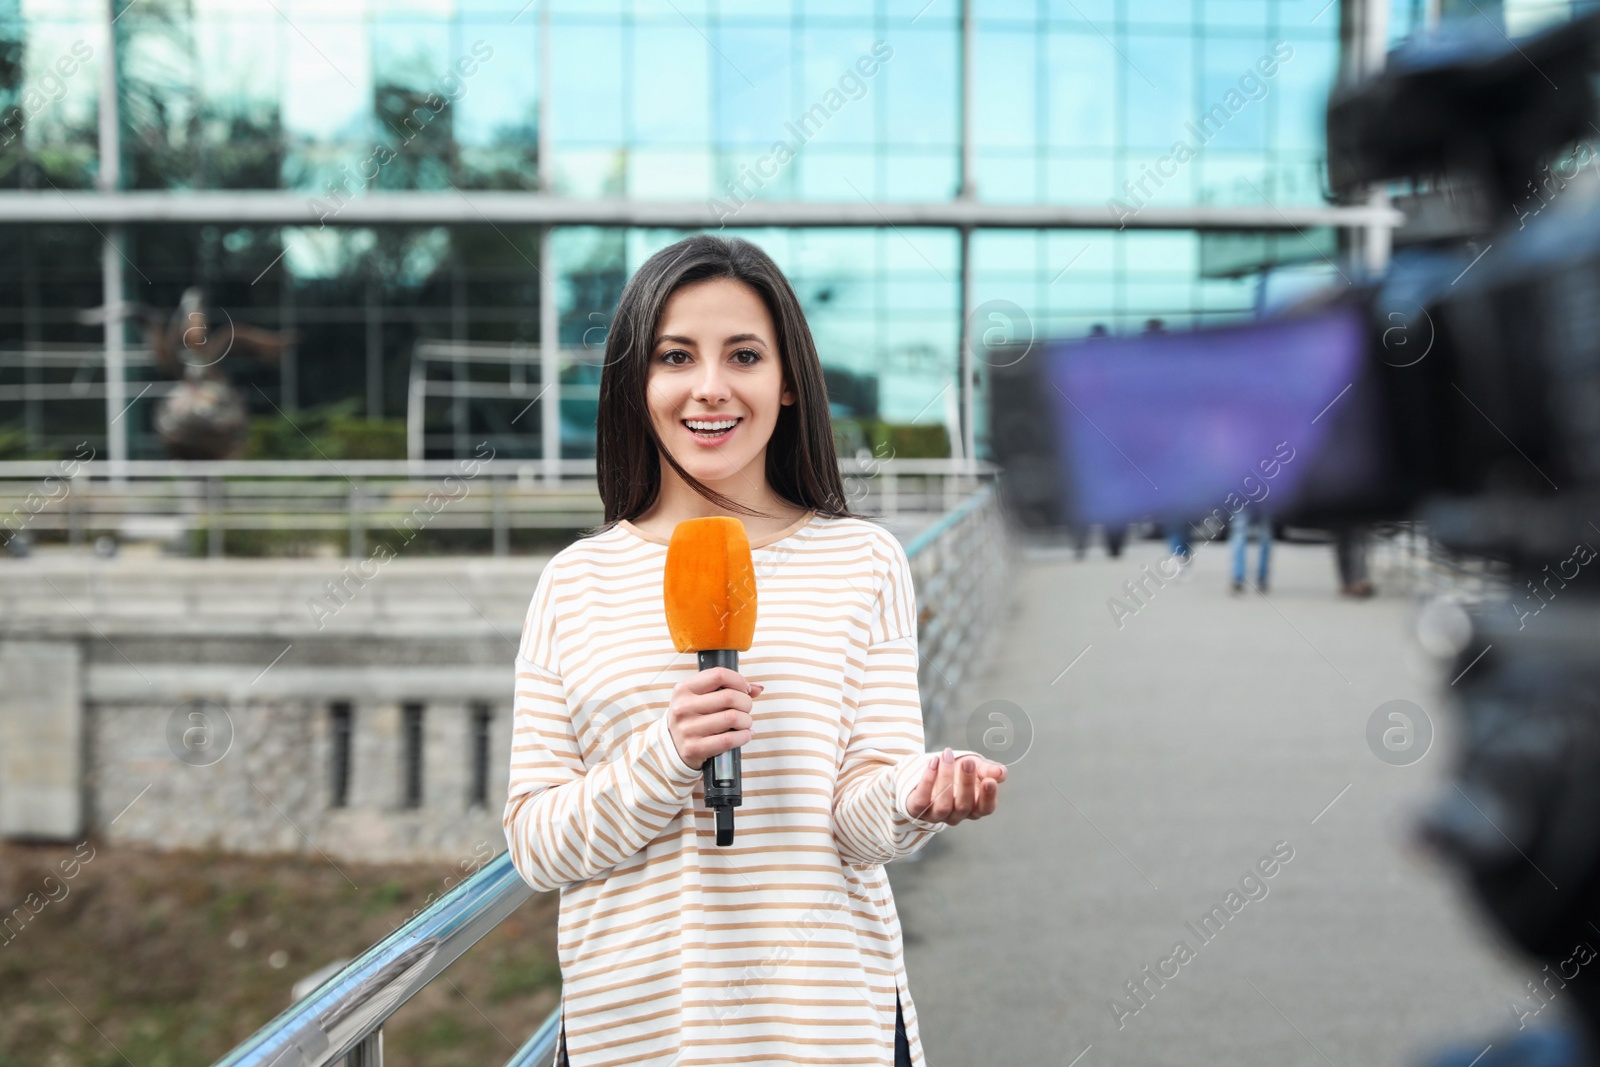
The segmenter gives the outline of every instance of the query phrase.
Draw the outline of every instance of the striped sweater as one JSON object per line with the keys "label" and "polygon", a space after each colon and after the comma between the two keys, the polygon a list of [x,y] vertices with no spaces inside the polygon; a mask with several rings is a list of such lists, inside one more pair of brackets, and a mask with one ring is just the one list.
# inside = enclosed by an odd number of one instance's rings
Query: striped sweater
{"label": "striped sweater", "polygon": [[752,647],[740,655],[740,674],[766,687],[753,705],[754,737],[741,751],[743,791],[733,846],[718,847],[699,772],[682,761],[665,722],[673,685],[697,672],[696,656],[675,651],[666,626],[662,595],[667,541],[624,521],[560,551],[540,573],[516,659],[515,719],[505,830],[514,866],[536,890],[561,890],[558,942],[565,1038],[572,1067],[762,1064],[892,1065],[897,996],[915,1064],[925,1064],[903,962],[901,929],[883,863],[913,853],[946,824],[910,818],[905,805],[926,761],[919,692],[915,597],[907,557],[898,540],[874,523],[809,513],[788,528],[752,543],[759,609]]}

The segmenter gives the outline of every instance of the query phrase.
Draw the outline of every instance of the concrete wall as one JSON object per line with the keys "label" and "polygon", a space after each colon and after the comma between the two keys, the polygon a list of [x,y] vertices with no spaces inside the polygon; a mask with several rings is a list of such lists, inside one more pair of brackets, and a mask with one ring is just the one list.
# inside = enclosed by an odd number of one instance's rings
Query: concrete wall
{"label": "concrete wall", "polygon": [[[508,779],[515,651],[544,559],[478,557],[389,561],[113,559],[41,552],[24,560],[0,560],[0,837],[76,839],[89,832],[111,842],[304,854],[315,860],[458,860],[504,849],[501,815]],[[423,792],[420,806],[406,806],[403,707],[423,704]],[[348,701],[354,717],[347,805],[334,805],[332,707]],[[487,804],[470,804],[473,704],[481,702],[491,710]],[[931,664],[944,653],[929,646],[929,671],[956,672],[957,663]],[[972,614],[971,605],[950,604],[956,615]]]}
{"label": "concrete wall", "polygon": [[[8,562],[3,601],[14,611],[0,623],[0,837],[73,840],[91,832],[108,841],[257,852],[299,852],[315,859],[456,860],[504,845],[500,817],[508,774],[515,645],[543,560],[393,561],[330,614],[307,610],[311,601],[327,605],[327,581],[342,581],[343,561],[98,561],[86,567],[38,558]],[[420,806],[406,807],[402,705],[423,705],[423,792]],[[348,701],[354,717],[347,806],[333,804],[332,706]],[[471,804],[474,710],[480,702],[490,711],[487,804]]]}
{"label": "concrete wall", "polygon": [[163,704],[95,704],[89,710],[93,773],[89,793],[93,825],[110,841],[137,841],[168,847],[211,847],[240,851],[286,851],[371,860],[457,858],[486,838],[499,847],[510,743],[510,671],[502,700],[489,702],[491,729],[487,805],[470,805],[472,708],[461,700],[424,700],[423,793],[419,808],[405,807],[400,703],[352,699],[353,728],[347,806],[334,807],[331,702],[318,700],[257,700],[207,705],[203,712],[231,742],[216,762],[191,764],[175,757],[166,740],[173,709]]}
{"label": "concrete wall", "polygon": [[63,840],[79,838],[84,826],[83,781],[84,716],[80,693],[81,661],[79,646],[71,641],[0,640],[0,837],[25,840]]}

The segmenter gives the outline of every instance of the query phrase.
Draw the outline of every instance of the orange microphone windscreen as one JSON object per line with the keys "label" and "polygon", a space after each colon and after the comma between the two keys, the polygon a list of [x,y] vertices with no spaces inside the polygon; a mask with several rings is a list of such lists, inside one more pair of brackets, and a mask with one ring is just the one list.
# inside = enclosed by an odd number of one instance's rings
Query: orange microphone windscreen
{"label": "orange microphone windscreen", "polygon": [[664,601],[669,632],[679,653],[718,650],[746,651],[751,647],[757,614],[756,584],[750,547],[743,524],[737,518],[716,516],[681,521],[674,529],[668,547],[664,575]]}

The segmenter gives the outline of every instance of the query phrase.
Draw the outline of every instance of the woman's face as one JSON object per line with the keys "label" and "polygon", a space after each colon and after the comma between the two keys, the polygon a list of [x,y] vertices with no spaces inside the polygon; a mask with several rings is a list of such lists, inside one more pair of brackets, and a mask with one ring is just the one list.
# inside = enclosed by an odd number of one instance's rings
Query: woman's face
{"label": "woman's face", "polygon": [[776,425],[780,407],[795,403],[794,393],[786,388],[773,322],[764,302],[753,288],[735,279],[717,278],[684,285],[668,298],[658,327],[646,384],[648,408],[659,439],[688,473],[708,486],[741,475],[759,485],[764,483],[766,447]]}

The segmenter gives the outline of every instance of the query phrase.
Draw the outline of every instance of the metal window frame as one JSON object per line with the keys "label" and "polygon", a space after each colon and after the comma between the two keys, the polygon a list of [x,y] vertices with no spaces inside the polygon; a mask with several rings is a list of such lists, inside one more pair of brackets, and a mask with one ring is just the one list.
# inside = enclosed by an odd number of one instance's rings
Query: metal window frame
{"label": "metal window frame", "polygon": [[[973,125],[973,68],[976,36],[972,0],[961,0],[959,15],[959,189],[952,201],[911,203],[750,201],[740,209],[740,227],[947,228],[960,234],[958,409],[962,425],[959,455],[975,455],[975,382],[967,318],[975,298],[970,243],[975,229],[1279,230],[1331,226],[1355,230],[1369,268],[1386,262],[1392,231],[1403,219],[1380,190],[1367,204],[1341,207],[1300,206],[1147,208],[1120,223],[1103,208],[1083,205],[1023,205],[984,203],[977,198]],[[105,0],[98,136],[100,168],[96,191],[0,193],[0,224],[87,224],[103,230],[102,273],[106,318],[105,332],[107,453],[118,481],[128,458],[126,410],[123,253],[128,225],[162,223],[305,226],[324,225],[302,194],[284,191],[151,192],[122,190],[115,34],[115,0]],[[559,225],[720,230],[723,221],[711,203],[573,198],[554,195],[550,182],[550,11],[539,2],[538,192],[393,192],[355,198],[344,204],[332,225],[533,225],[540,228],[540,348],[544,374],[542,445],[545,478],[554,482],[560,465],[558,331],[551,230]],[[1344,0],[1341,10],[1345,51],[1357,54],[1364,70],[1383,60],[1388,0]]]}

